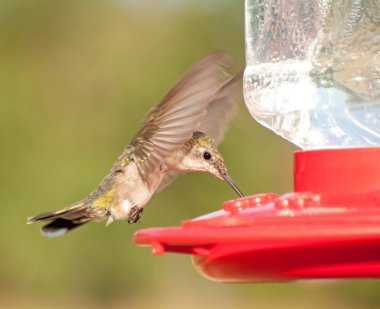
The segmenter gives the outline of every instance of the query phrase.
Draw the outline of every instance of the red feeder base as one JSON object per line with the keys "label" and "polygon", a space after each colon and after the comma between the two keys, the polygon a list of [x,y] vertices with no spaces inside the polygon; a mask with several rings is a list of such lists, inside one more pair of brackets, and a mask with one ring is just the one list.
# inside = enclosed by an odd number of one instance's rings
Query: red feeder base
{"label": "red feeder base", "polygon": [[137,231],[134,237],[135,243],[141,245],[151,245],[154,254],[161,254],[165,252],[192,253],[195,267],[207,278],[218,281],[233,282],[254,282],[320,278],[380,278],[380,147],[362,148],[301,151],[295,153],[295,192],[281,196],[271,193],[249,196],[225,202],[222,210],[182,222],[181,227],[155,228]]}

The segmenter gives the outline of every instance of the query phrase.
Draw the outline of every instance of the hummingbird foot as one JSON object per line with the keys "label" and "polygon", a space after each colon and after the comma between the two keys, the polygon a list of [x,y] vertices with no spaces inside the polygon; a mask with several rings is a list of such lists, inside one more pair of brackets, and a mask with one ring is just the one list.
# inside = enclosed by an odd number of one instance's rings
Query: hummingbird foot
{"label": "hummingbird foot", "polygon": [[128,222],[129,224],[136,223],[140,223],[143,211],[143,208],[137,207],[139,206],[135,206],[133,207],[132,207],[128,215]]}

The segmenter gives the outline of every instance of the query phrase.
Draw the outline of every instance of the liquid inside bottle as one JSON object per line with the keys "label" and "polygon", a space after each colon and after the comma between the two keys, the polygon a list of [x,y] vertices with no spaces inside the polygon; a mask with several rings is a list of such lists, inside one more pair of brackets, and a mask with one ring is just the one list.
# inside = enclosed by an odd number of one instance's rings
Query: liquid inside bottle
{"label": "liquid inside bottle", "polygon": [[304,1],[268,0],[246,0],[246,68],[244,76],[244,94],[247,107],[254,118],[265,126],[304,149],[380,145],[380,1],[357,1],[341,0],[337,1],[319,0]]}

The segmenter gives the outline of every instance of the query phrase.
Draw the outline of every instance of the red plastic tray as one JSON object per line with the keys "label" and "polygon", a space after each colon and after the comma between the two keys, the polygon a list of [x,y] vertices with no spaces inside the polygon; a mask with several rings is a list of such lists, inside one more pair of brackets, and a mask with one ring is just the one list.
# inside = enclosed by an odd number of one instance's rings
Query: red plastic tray
{"label": "red plastic tray", "polygon": [[335,278],[380,277],[380,147],[340,149],[301,151],[295,153],[295,192],[281,196],[271,193],[258,194],[225,202],[222,210],[211,213],[198,218],[182,222],[181,227],[153,228],[135,232],[135,243],[141,245],[151,245],[153,254],[161,254],[165,252],[192,253],[195,267],[209,279],[228,282],[249,282],[278,281],[313,278]]}

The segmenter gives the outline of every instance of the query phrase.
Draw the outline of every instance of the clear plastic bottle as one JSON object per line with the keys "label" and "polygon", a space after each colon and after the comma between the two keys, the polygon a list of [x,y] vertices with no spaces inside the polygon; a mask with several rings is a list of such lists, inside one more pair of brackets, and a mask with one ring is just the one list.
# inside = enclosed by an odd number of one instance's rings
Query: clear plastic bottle
{"label": "clear plastic bottle", "polygon": [[380,145],[380,0],[307,0],[245,0],[246,61],[247,65],[244,76],[244,94],[247,107],[254,118],[260,123],[304,149]]}

